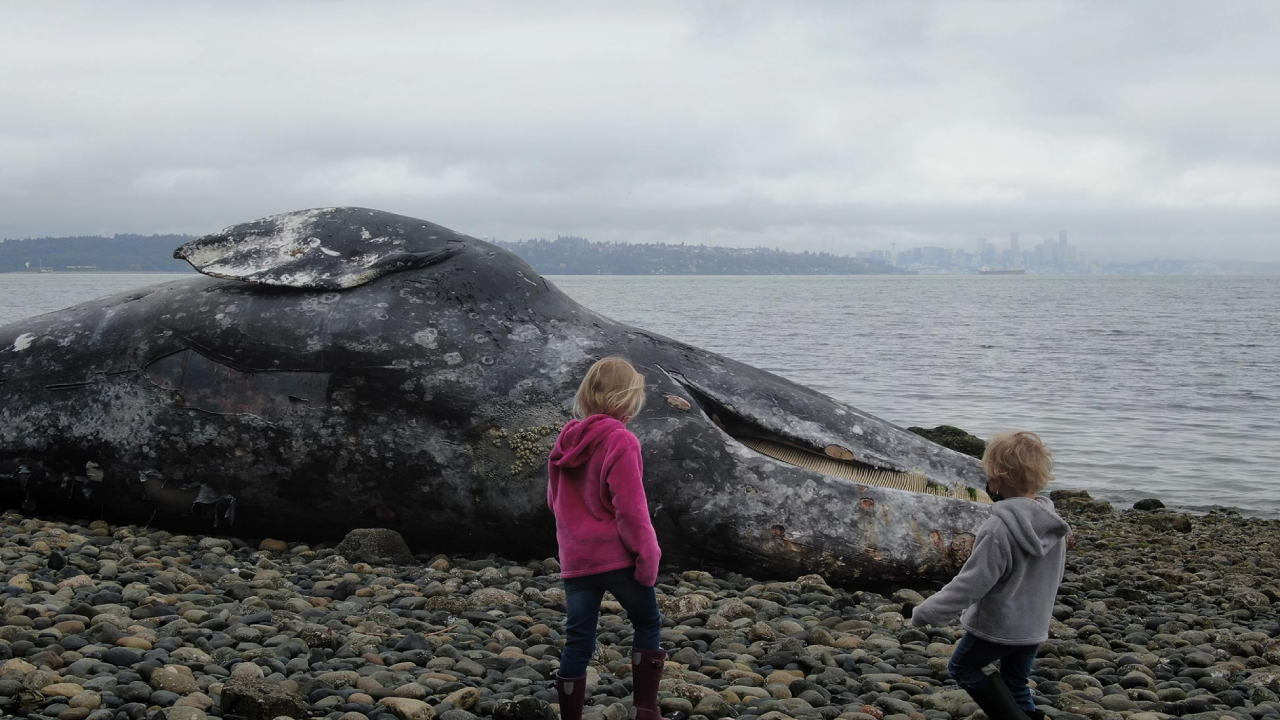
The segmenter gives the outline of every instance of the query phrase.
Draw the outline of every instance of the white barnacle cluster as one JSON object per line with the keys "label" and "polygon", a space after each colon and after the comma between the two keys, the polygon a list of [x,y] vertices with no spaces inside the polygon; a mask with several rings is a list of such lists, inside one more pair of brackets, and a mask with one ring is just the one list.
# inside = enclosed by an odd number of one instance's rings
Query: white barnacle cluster
{"label": "white barnacle cluster", "polygon": [[542,336],[542,332],[536,325],[530,324],[523,324],[513,327],[507,338],[519,342],[526,342],[534,340]]}
{"label": "white barnacle cluster", "polygon": [[529,470],[540,466],[545,462],[550,449],[545,442],[546,438],[555,434],[560,428],[555,425],[541,425],[519,430],[513,436],[504,428],[496,428],[489,432],[495,447],[507,446],[515,451],[516,460],[509,469],[509,475],[513,477],[518,476]]}
{"label": "white barnacle cluster", "polygon": [[413,334],[412,338],[415,343],[427,349],[437,349],[438,329],[429,327],[418,331]]}

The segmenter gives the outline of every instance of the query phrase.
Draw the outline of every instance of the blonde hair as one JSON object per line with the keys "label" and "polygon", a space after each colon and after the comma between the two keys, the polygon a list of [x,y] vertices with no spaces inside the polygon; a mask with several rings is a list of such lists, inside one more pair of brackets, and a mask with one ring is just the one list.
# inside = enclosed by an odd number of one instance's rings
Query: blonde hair
{"label": "blonde hair", "polygon": [[584,377],[575,395],[573,406],[574,415],[580,419],[596,414],[608,414],[620,420],[633,417],[639,413],[644,403],[645,380],[626,359],[618,357],[606,357],[593,364]]}
{"label": "blonde hair", "polygon": [[1052,479],[1053,460],[1051,452],[1036,433],[1029,431],[1011,431],[998,434],[987,444],[982,460],[984,468],[988,476],[999,481],[1001,485],[1019,493],[1039,493]]}

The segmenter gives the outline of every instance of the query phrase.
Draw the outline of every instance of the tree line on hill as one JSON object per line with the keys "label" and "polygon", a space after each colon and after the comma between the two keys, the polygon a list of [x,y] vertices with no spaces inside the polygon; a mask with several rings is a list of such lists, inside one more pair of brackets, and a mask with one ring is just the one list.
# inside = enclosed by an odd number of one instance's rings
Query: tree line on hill
{"label": "tree line on hill", "polygon": [[[859,259],[826,253],[791,252],[768,248],[742,248],[681,244],[601,243],[578,237],[559,237],[554,240],[538,239],[495,243],[521,257],[542,274],[639,275],[809,275],[902,274],[900,269]],[[44,267],[56,270],[139,271],[190,272],[188,263],[172,258],[173,251],[194,236],[118,234],[110,237],[97,236],[55,237],[0,241],[0,272],[20,272]]]}
{"label": "tree line on hill", "polygon": [[60,271],[76,269],[107,271],[148,271],[181,272],[191,269],[185,261],[173,259],[174,249],[193,238],[186,235],[149,235],[118,234],[110,237],[97,236],[53,237],[0,241],[0,272],[16,272],[45,267]]}

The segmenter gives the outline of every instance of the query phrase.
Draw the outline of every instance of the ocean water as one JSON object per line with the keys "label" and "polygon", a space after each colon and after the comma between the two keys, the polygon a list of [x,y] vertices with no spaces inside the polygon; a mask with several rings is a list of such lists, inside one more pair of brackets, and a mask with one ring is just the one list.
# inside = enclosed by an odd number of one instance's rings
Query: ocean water
{"label": "ocean water", "polygon": [[[694,344],[787,377],[902,426],[952,424],[984,437],[1004,428],[1037,430],[1056,453],[1056,486],[1087,489],[1096,496],[1124,504],[1148,496],[1191,510],[1222,504],[1260,515],[1280,516],[1280,277],[1108,277],[976,276],[849,277],[564,276],[549,278],[580,302],[615,319]],[[156,274],[0,274],[0,324],[174,277]]]}

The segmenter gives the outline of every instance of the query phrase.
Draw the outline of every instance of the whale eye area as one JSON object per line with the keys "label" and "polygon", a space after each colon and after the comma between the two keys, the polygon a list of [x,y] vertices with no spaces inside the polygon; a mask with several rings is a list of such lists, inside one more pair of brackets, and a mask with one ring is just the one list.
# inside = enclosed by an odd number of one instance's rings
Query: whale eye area
{"label": "whale eye area", "polygon": [[[821,448],[808,446],[801,441],[783,436],[739,414],[694,388],[682,383],[703,413],[732,439],[750,450],[777,461],[832,477],[848,480],[861,485],[881,487],[982,503],[992,503],[984,491],[962,485],[950,486],[935,482],[919,472],[902,472],[877,467],[857,460],[853,452],[843,446],[831,444]],[[866,512],[874,509],[874,503],[859,505]]]}

